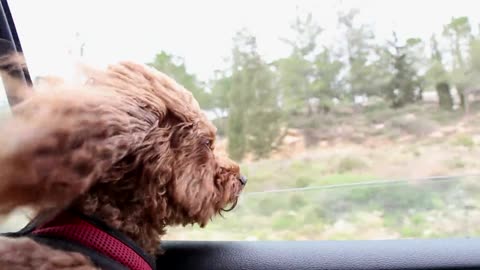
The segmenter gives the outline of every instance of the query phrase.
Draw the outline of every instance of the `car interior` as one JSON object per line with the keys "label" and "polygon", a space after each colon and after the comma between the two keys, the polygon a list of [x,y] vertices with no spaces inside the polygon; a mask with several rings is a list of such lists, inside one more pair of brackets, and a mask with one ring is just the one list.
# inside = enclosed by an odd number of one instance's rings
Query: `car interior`
{"label": "car interior", "polygon": [[[163,241],[161,248],[165,253],[157,256],[157,263],[158,269],[203,269],[207,270],[234,269],[273,269],[277,270],[290,269],[302,270],[325,269],[405,269],[480,269],[480,238],[457,238],[456,239],[414,240],[366,240],[352,241],[348,240],[330,241]],[[7,0],[1,0],[0,37],[0,53],[4,55],[12,51],[22,52],[21,43]],[[27,85],[32,83],[29,74],[20,74]],[[16,105],[16,100],[9,97],[10,106]],[[5,90],[8,98],[8,84]]]}

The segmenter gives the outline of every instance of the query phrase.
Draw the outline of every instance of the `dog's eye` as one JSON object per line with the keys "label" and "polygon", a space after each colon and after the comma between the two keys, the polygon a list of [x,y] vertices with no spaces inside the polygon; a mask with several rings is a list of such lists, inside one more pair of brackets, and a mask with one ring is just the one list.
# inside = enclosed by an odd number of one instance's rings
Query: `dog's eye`
{"label": "dog's eye", "polygon": [[204,141],[204,145],[209,148],[212,149],[213,149],[213,140],[209,139],[205,139]]}

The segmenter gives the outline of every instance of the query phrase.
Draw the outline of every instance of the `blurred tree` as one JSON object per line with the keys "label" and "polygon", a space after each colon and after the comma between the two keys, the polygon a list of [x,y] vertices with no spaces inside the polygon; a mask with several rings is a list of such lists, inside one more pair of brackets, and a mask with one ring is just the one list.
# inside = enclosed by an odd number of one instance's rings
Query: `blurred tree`
{"label": "blurred tree", "polygon": [[228,150],[231,156],[237,160],[241,160],[247,152],[252,152],[259,158],[267,156],[274,147],[275,140],[279,137],[281,124],[281,113],[277,88],[274,84],[275,82],[274,77],[269,65],[261,58],[257,51],[256,41],[255,37],[243,29],[237,33],[234,39],[233,58],[230,83],[228,122]]}
{"label": "blurred tree", "polygon": [[393,77],[392,62],[392,58],[389,49],[387,45],[377,45],[373,48],[374,50],[374,54],[372,58],[374,58],[371,64],[366,67],[366,71],[369,75],[370,81],[370,87],[367,89],[366,94],[368,96],[374,96],[381,97],[385,98],[386,94],[386,90],[389,84]]}
{"label": "blurred tree", "polygon": [[430,87],[434,86],[439,83],[448,83],[449,77],[448,79],[448,74],[444,64],[442,53],[439,48],[439,44],[435,35],[432,35],[430,39],[431,48],[431,52],[429,65],[428,70],[426,74],[426,84]]}
{"label": "blurred tree", "polygon": [[278,75],[279,85],[281,93],[283,109],[288,113],[297,113],[304,108],[308,109],[306,114],[311,115],[315,110],[310,102],[316,95],[313,84],[315,73],[315,67],[313,63],[317,49],[317,41],[319,36],[323,31],[321,27],[314,21],[311,12],[305,16],[297,15],[296,19],[290,26],[294,36],[292,39],[280,39],[290,46],[291,51],[288,57],[275,61],[276,70]]}
{"label": "blurred tree", "polygon": [[215,113],[215,118],[213,121],[217,128],[217,135],[222,136],[226,136],[227,132],[228,125],[228,114],[230,107],[230,96],[232,85],[232,77],[227,73],[230,71],[224,71],[216,70],[213,79],[211,79],[209,83],[211,91],[210,95],[212,108],[211,112]]}
{"label": "blurred tree", "polygon": [[295,21],[290,24],[290,28],[294,34],[294,39],[289,39],[281,38],[281,40],[289,45],[293,50],[293,52],[305,57],[309,57],[315,53],[317,48],[317,40],[323,30],[317,22],[315,22],[311,13],[307,13],[305,16],[297,15]]}
{"label": "blurred tree", "polygon": [[363,24],[359,25],[356,24],[356,18],[360,12],[356,9],[352,9],[347,12],[339,13],[338,17],[338,21],[341,29],[343,29],[345,36],[345,48],[348,67],[347,81],[349,86],[349,90],[352,95],[380,95],[382,90],[376,88],[371,84],[374,74],[371,72],[374,67],[370,61],[372,54],[375,50],[372,44],[374,39],[374,35],[367,25]]}
{"label": "blurred tree", "polygon": [[303,16],[298,15],[291,25],[291,29],[294,35],[292,39],[281,39],[290,46],[291,51],[288,57],[275,61],[276,71],[278,75],[279,87],[281,91],[282,103],[284,110],[288,113],[296,113],[305,108],[307,117],[319,111],[328,111],[333,98],[340,96],[341,81],[338,77],[343,66],[339,60],[334,58],[330,49],[325,47],[318,49],[318,39],[323,30],[313,19],[311,12]]}
{"label": "blurred tree", "polygon": [[156,55],[153,62],[147,64],[148,65],[170,76],[192,93],[199,103],[202,109],[208,110],[213,108],[212,100],[209,93],[205,91],[205,87],[204,83],[199,81],[196,76],[187,72],[185,64],[183,58],[172,55],[162,51],[162,52]]}
{"label": "blurred tree", "polygon": [[227,115],[229,107],[229,96],[232,85],[232,79],[231,75],[229,75],[227,71],[216,71],[213,80],[210,81],[211,87],[211,96],[212,100],[211,103],[215,113],[217,117],[224,117]]}
{"label": "blurred tree", "polygon": [[343,98],[341,89],[343,88],[342,82],[339,75],[343,67],[343,65],[340,60],[333,57],[330,49],[324,48],[322,52],[316,55],[314,61],[314,77],[312,83],[313,94],[312,96],[319,99],[321,108],[325,112],[330,110],[332,99],[336,98],[340,99]]}
{"label": "blurred tree", "polygon": [[472,37],[471,30],[471,26],[468,17],[458,17],[451,19],[450,23],[444,26],[443,34],[448,40],[450,44],[452,57],[453,55],[452,69],[462,68],[465,67],[465,60],[464,53]]}
{"label": "blurred tree", "polygon": [[453,107],[453,100],[449,87],[450,87],[448,83],[442,82],[440,82],[436,84],[436,89],[439,100],[439,104],[440,108],[447,110],[451,110]]}
{"label": "blurred tree", "polygon": [[467,73],[467,75],[469,79],[470,87],[480,88],[480,37],[475,37],[471,42],[469,48],[469,54],[470,58],[469,65]]}
{"label": "blurred tree", "polygon": [[426,75],[426,82],[429,87],[433,87],[436,89],[440,108],[447,110],[451,110],[453,105],[453,100],[450,88],[448,74],[445,67],[444,67],[442,54],[439,48],[439,45],[436,36],[433,34],[430,40],[431,46],[431,53],[429,66]]}
{"label": "blurred tree", "polygon": [[451,22],[444,26],[443,33],[444,37],[449,41],[450,47],[450,52],[452,60],[451,71],[450,75],[452,81],[456,88],[462,107],[464,107],[464,91],[468,84],[467,67],[465,53],[467,51],[472,39],[471,26],[468,17],[451,18]]}
{"label": "blurred tree", "polygon": [[471,43],[470,44],[469,49],[470,61],[471,69],[476,72],[480,72],[480,38],[476,37],[478,38],[473,39]]}
{"label": "blurred tree", "polygon": [[[468,102],[467,97],[464,93],[468,90],[472,90],[474,92],[478,92],[478,89],[480,89],[480,36],[476,36],[471,39],[468,49],[468,56],[465,71],[463,74],[458,75],[459,72],[457,70],[457,81],[463,79],[465,83],[463,84],[461,89],[464,90],[458,94],[462,94],[462,99],[461,99],[463,107],[467,110],[467,105],[464,103]],[[458,79],[459,76],[462,79]]]}
{"label": "blurred tree", "polygon": [[415,64],[417,60],[412,50],[421,43],[421,39],[408,39],[402,46],[400,43],[395,32],[393,34],[393,40],[389,42],[389,47],[388,52],[392,60],[391,64],[392,66],[393,76],[386,88],[387,92],[386,97],[393,108],[398,108],[417,101],[422,93],[422,79],[419,75]]}
{"label": "blurred tree", "polygon": [[313,110],[308,102],[308,100],[311,95],[311,78],[314,72],[312,63],[309,61],[303,58],[303,56],[297,53],[292,53],[289,57],[277,60],[274,64],[276,67],[276,71],[278,78],[278,84],[281,94],[281,100],[283,108],[287,115],[292,114],[299,114],[303,108],[307,108],[307,114],[311,114]]}

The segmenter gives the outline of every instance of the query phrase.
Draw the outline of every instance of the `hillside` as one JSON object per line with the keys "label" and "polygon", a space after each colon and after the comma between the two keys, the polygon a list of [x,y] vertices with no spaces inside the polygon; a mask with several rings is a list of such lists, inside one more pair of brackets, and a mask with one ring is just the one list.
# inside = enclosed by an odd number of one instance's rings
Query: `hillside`
{"label": "hillside", "polygon": [[[272,239],[387,239],[394,238],[480,235],[480,230],[471,225],[480,222],[480,185],[477,177],[464,177],[442,181],[414,180],[409,179],[436,176],[471,174],[480,172],[480,112],[476,109],[467,118],[460,112],[442,112],[432,105],[424,105],[395,110],[381,107],[364,109],[360,112],[349,108],[342,108],[329,115],[307,119],[296,119],[296,126],[284,139],[284,145],[268,159],[260,160],[251,159],[242,163],[242,168],[250,180],[237,208],[233,212],[224,214],[225,219],[218,217],[205,230],[196,227],[172,228],[166,238],[191,240],[202,239],[235,239],[239,240]],[[0,231],[10,230],[19,227],[25,220],[20,213],[0,225]],[[374,180],[393,180],[407,181],[389,185],[361,185]],[[292,188],[307,188],[327,187],[327,189],[297,190],[280,193],[261,193],[265,191]],[[219,150],[226,148],[220,143]]]}
{"label": "hillside", "polygon": [[[207,229],[191,228],[173,228],[168,235],[168,239],[214,239],[218,240],[233,239],[240,240],[271,239],[275,240],[290,239],[371,239],[449,237],[480,235],[480,230],[471,226],[480,221],[480,183],[478,177],[468,176],[440,181],[426,179],[410,180],[438,176],[475,174],[480,172],[480,116],[477,110],[465,118],[462,112],[441,112],[433,105],[423,106],[413,106],[397,111],[384,108],[370,109],[360,113],[352,111],[337,112],[330,116],[308,120],[308,124],[297,122],[299,128],[293,132],[286,145],[270,159],[257,161],[247,161],[241,165],[251,178],[239,206],[232,212],[225,215],[225,219],[217,218]],[[279,189],[327,187],[329,189],[300,190],[281,193],[265,193],[259,192]],[[404,182],[388,185],[360,185],[375,180],[405,180]]]}

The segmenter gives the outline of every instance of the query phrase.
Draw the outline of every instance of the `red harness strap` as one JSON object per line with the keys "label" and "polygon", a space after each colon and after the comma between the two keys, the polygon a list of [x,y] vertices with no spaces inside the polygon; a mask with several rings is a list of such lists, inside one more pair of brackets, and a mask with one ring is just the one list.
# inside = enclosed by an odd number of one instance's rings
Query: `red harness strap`
{"label": "red harness strap", "polygon": [[76,216],[63,213],[52,221],[39,228],[35,229],[32,233],[34,235],[41,235],[59,237],[69,241],[75,242],[85,246],[107,256],[133,270],[153,270],[146,260],[130,247],[118,239],[104,231],[98,228],[86,221]]}

